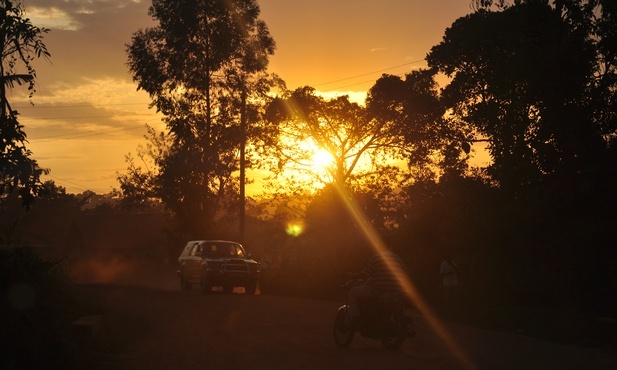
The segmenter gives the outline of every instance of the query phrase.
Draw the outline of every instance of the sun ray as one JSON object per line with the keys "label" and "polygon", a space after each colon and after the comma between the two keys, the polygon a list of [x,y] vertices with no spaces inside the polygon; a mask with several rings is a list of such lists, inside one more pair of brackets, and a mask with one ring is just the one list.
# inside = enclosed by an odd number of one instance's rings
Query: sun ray
{"label": "sun ray", "polygon": [[[477,367],[445,327],[436,317],[429,305],[416,288],[412,281],[406,276],[397,276],[400,285],[403,289],[404,293],[411,299],[434,331],[465,369],[477,369]],[[376,253],[381,253],[386,250],[385,244],[367,220],[362,210],[356,203],[353,197],[348,194],[344,187],[335,182],[334,187],[354,220],[360,227],[361,231],[369,243]],[[390,270],[397,271],[393,266],[389,266]]]}

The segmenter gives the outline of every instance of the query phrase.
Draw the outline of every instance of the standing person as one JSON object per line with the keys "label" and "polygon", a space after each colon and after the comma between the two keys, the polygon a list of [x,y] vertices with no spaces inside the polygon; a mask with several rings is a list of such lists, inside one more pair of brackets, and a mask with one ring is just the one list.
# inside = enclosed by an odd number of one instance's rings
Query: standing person
{"label": "standing person", "polygon": [[403,278],[405,271],[404,265],[400,257],[392,252],[385,250],[376,254],[369,259],[363,271],[352,276],[362,276],[366,277],[366,281],[362,284],[355,286],[348,291],[349,314],[348,318],[351,325],[357,325],[361,313],[360,307],[363,302],[375,300],[381,295],[385,293],[402,291],[399,279]]}
{"label": "standing person", "polygon": [[454,308],[458,306],[459,296],[459,281],[457,273],[458,267],[456,263],[453,259],[449,252],[441,263],[440,270],[440,275],[442,276],[444,293],[444,299],[445,303],[448,308]]}

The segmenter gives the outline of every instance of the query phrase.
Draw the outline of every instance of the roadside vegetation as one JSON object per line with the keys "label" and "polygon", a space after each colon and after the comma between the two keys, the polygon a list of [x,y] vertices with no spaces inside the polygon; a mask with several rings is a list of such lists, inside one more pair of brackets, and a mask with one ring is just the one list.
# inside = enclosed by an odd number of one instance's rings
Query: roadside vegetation
{"label": "roadside vegetation", "polygon": [[0,356],[4,367],[11,369],[44,368],[51,362],[61,368],[71,368],[69,325],[75,318],[75,305],[68,291],[69,281],[62,260],[44,259],[30,247],[9,245],[4,241],[0,246],[0,290],[3,300],[0,309]]}

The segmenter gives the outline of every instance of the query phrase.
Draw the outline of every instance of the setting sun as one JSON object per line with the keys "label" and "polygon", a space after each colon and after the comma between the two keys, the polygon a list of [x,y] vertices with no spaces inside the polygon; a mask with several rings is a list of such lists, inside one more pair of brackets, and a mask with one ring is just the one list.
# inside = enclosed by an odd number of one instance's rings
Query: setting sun
{"label": "setting sun", "polygon": [[312,165],[317,169],[321,169],[325,170],[332,165],[334,160],[331,154],[327,151],[323,149],[318,149],[312,156]]}

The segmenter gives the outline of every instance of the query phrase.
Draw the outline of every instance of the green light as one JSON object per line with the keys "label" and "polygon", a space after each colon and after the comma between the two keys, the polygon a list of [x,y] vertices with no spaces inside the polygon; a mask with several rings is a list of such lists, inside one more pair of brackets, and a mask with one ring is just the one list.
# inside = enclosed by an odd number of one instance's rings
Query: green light
{"label": "green light", "polygon": [[297,223],[289,223],[286,228],[286,232],[288,235],[296,237],[300,235],[303,231],[303,226]]}

